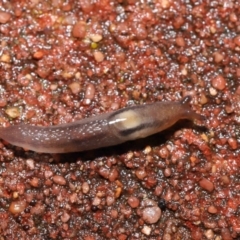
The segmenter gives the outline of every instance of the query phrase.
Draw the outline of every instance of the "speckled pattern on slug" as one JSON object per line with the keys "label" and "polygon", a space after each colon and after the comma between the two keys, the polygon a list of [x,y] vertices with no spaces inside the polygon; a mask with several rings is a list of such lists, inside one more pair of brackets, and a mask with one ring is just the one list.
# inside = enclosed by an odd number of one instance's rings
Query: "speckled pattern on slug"
{"label": "speckled pattern on slug", "polygon": [[[108,123],[107,119],[101,119],[92,122],[84,123],[84,127],[76,122],[71,124],[64,124],[60,126],[44,127],[37,126],[33,126],[21,124],[18,126],[13,126],[7,129],[1,129],[0,134],[4,136],[4,138],[13,144],[20,146],[26,149],[36,150],[39,152],[61,152],[55,149],[55,145],[59,149],[64,152],[69,152],[72,148],[81,150],[81,148],[87,149],[92,147],[92,142],[94,141],[96,146],[103,143],[106,136],[105,134],[108,127]],[[97,142],[100,137],[101,142]]]}

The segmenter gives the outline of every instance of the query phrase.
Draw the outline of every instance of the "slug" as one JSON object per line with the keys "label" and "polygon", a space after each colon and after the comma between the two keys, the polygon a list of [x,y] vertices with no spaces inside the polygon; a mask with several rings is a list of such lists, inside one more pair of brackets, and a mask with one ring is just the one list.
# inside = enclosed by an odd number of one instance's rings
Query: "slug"
{"label": "slug", "polygon": [[120,144],[127,141],[146,137],[161,131],[171,126],[180,119],[192,119],[203,120],[203,116],[200,115],[191,110],[189,104],[191,100],[191,96],[186,96],[181,102],[158,102],[151,104],[136,106],[132,106],[112,112],[103,114],[74,122],[55,126],[44,127],[38,126],[34,126],[23,124],[16,125],[5,128],[0,128],[0,137],[11,144],[30,150],[37,152],[52,153],[58,153],[77,152],[95,149]]}

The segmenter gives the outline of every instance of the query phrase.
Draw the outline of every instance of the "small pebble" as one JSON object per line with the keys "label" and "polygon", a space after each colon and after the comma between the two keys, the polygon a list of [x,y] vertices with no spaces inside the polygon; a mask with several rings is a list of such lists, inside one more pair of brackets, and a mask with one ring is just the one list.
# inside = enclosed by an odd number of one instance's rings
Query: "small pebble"
{"label": "small pebble", "polygon": [[30,185],[34,187],[39,187],[39,183],[40,185],[39,180],[37,177],[33,177],[30,181]]}
{"label": "small pebble", "polygon": [[19,197],[19,193],[15,191],[14,193],[13,191],[13,195],[12,195],[14,199],[15,199]]}
{"label": "small pebble", "polygon": [[212,55],[214,55],[214,61],[217,63],[221,62],[224,58],[224,55],[219,52],[216,52]]}
{"label": "small pebble", "polygon": [[169,8],[171,4],[170,0],[160,0],[159,2],[161,7],[164,9],[165,9]]}
{"label": "small pebble", "polygon": [[5,107],[7,104],[7,100],[5,99],[0,99],[0,107]]}
{"label": "small pebble", "polygon": [[20,109],[17,107],[8,107],[5,111],[6,113],[9,117],[15,119],[13,118],[18,118],[20,115]]}
{"label": "small pebble", "polygon": [[111,218],[116,219],[118,216],[118,211],[116,209],[112,209],[111,212],[111,216],[110,214]]}
{"label": "small pebble", "polygon": [[146,171],[143,169],[138,169],[138,171],[137,169],[135,173],[138,179],[143,180],[147,175]]}
{"label": "small pebble", "polygon": [[35,161],[32,159],[27,159],[26,161],[26,165],[27,165],[29,169],[33,170],[35,167]]}
{"label": "small pebble", "polygon": [[213,214],[217,213],[217,208],[214,206],[212,205],[208,207],[208,212]]}
{"label": "small pebble", "polygon": [[209,229],[205,231],[204,234],[206,238],[210,240],[211,238],[212,240],[214,236],[214,232],[210,229]]}
{"label": "small pebble", "polygon": [[221,180],[223,184],[228,185],[230,182],[230,180],[228,176],[227,175],[223,175],[222,177],[221,175]]}
{"label": "small pebble", "polygon": [[223,90],[226,86],[226,80],[223,76],[219,75],[218,75],[214,77],[211,81],[212,86],[216,89],[219,90]]}
{"label": "small pebble", "polygon": [[171,175],[171,169],[170,168],[166,168],[164,171],[165,178],[166,177],[170,177]]}
{"label": "small pebble", "polygon": [[107,206],[111,206],[115,201],[115,198],[112,196],[107,196],[106,200]]}
{"label": "small pebble", "polygon": [[110,178],[109,177],[110,171],[108,167],[102,166],[98,169],[100,170],[98,171],[101,176],[106,179]]}
{"label": "small pebble", "polygon": [[26,201],[18,200],[20,201],[15,201],[11,202],[10,206],[9,207],[9,211],[13,214],[18,214],[25,210],[26,206]]}
{"label": "small pebble", "polygon": [[110,182],[114,182],[117,178],[118,179],[119,174],[117,169],[115,168],[113,168],[112,170],[111,168],[108,178]]}
{"label": "small pebble", "polygon": [[137,208],[139,206],[140,202],[138,198],[134,196],[132,196],[128,198],[128,204],[129,204],[131,208]]}
{"label": "small pebble", "polygon": [[81,90],[81,88],[80,83],[76,82],[73,82],[67,86],[69,87],[73,94],[78,94]]}
{"label": "small pebble", "polygon": [[86,86],[85,95],[85,99],[93,100],[92,99],[94,98],[95,94],[95,86],[91,83],[90,83]]}
{"label": "small pebble", "polygon": [[87,29],[86,24],[84,21],[81,21],[77,22],[74,26],[72,30],[72,33],[73,37],[79,38],[82,39],[86,36]]}
{"label": "small pebble", "polygon": [[1,11],[0,12],[0,23],[4,24],[8,22],[10,20],[11,16],[11,14],[7,12]]}
{"label": "small pebble", "polygon": [[166,210],[166,206],[167,207],[165,199],[163,199],[163,198],[159,200],[158,205],[162,211]]}
{"label": "small pebble", "polygon": [[234,138],[229,138],[228,141],[229,146],[234,150],[236,150],[238,147],[238,143],[236,139]]}
{"label": "small pebble", "polygon": [[103,35],[97,34],[91,34],[89,37],[93,42],[97,42],[101,41],[103,37],[101,36]]}
{"label": "small pebble", "polygon": [[179,29],[181,26],[182,28],[182,26],[185,22],[185,21],[184,17],[180,15],[181,16],[176,16],[174,19],[173,24],[174,28]]}
{"label": "small pebble", "polygon": [[240,35],[236,36],[234,39],[234,43],[238,46],[240,46]]}
{"label": "small pebble", "polygon": [[98,43],[94,42],[92,42],[91,45],[91,49],[97,49],[98,47]]}
{"label": "small pebble", "polygon": [[85,181],[82,185],[82,191],[85,195],[86,194],[89,192],[90,188],[88,183],[86,182]]}
{"label": "small pebble", "polygon": [[208,101],[208,99],[205,94],[201,94],[200,98],[199,103],[202,105],[206,104]]}
{"label": "small pebble", "polygon": [[115,197],[118,198],[121,196],[122,191],[122,187],[117,187],[117,189],[115,191]]}
{"label": "small pebble", "polygon": [[62,185],[66,185],[66,181],[65,178],[59,175],[55,175],[54,177],[53,175],[53,181],[57,184]]}
{"label": "small pebble", "polygon": [[226,113],[230,114],[231,113],[235,110],[233,109],[232,105],[226,105],[225,108]]}
{"label": "small pebble", "polygon": [[160,196],[162,194],[163,190],[163,189],[162,185],[157,185],[159,186],[156,186],[154,193],[156,196]]}
{"label": "small pebble", "polygon": [[161,158],[166,159],[164,158],[168,158],[169,154],[170,154],[168,148],[166,147],[162,147],[159,152]]}
{"label": "small pebble", "polygon": [[210,86],[209,91],[212,96],[216,96],[218,92],[217,91],[215,88],[211,87]]}
{"label": "small pebble", "polygon": [[33,54],[33,58],[38,59],[39,59],[43,58],[44,54],[44,52],[40,50],[38,51],[37,51]]}
{"label": "small pebble", "polygon": [[212,192],[214,190],[214,186],[212,182],[205,178],[203,178],[203,179],[199,181],[199,183],[200,187],[209,192]]}
{"label": "small pebble", "polygon": [[46,179],[47,179],[53,176],[53,172],[49,170],[45,170],[47,171],[44,171],[44,175]]}
{"label": "small pebble", "polygon": [[11,62],[11,58],[9,54],[2,54],[0,58],[0,62],[9,63]]}
{"label": "small pebble", "polygon": [[170,234],[169,233],[165,233],[163,236],[163,240],[172,240],[172,238]]}
{"label": "small pebble", "polygon": [[66,212],[64,212],[61,216],[61,221],[65,223],[69,221],[70,217],[70,215]]}
{"label": "small pebble", "polygon": [[97,206],[101,203],[101,199],[99,197],[95,197],[93,200],[92,205]]}
{"label": "small pebble", "polygon": [[148,236],[151,234],[151,230],[153,230],[148,226],[144,226],[141,231],[142,233]]}
{"label": "small pebble", "polygon": [[146,146],[146,148],[144,150],[144,154],[149,154],[152,150],[151,146]]}
{"label": "small pebble", "polygon": [[230,13],[229,18],[230,21],[233,22],[237,22],[238,18],[236,14],[234,13]]}
{"label": "small pebble", "polygon": [[104,55],[101,51],[95,51],[93,54],[94,57],[97,62],[102,62],[103,61],[105,56]]}
{"label": "small pebble", "polygon": [[176,44],[180,47],[184,47],[185,45],[185,41],[183,37],[177,37],[176,40]]}
{"label": "small pebble", "polygon": [[233,240],[233,236],[232,238],[231,233],[229,229],[227,228],[222,228],[221,231],[222,240]]}
{"label": "small pebble", "polygon": [[153,207],[147,207],[143,209],[143,213],[142,217],[145,222],[150,224],[155,223],[160,219],[161,215],[161,210],[160,208],[156,206],[151,206]]}

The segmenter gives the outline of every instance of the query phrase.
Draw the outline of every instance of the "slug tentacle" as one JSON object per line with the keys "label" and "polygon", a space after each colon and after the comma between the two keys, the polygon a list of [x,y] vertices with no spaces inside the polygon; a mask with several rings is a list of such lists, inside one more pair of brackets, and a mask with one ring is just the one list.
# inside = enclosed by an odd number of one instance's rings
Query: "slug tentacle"
{"label": "slug tentacle", "polygon": [[188,95],[181,100],[181,104],[185,105],[183,106],[188,106],[190,103],[192,99],[193,98],[189,95]]}
{"label": "slug tentacle", "polygon": [[203,116],[196,113],[190,108],[191,97],[187,96],[181,102],[159,102],[138,106],[133,106],[118,110],[114,112],[103,114],[67,124],[63,124],[56,126],[43,127],[39,126],[32,126],[24,124],[17,125],[4,128],[0,128],[0,138],[14,145],[38,152],[54,153],[78,152],[115,145],[131,140],[139,138],[143,138],[161,131],[169,127],[182,118],[203,120]]}
{"label": "slug tentacle", "polygon": [[181,100],[181,105],[182,103],[184,110],[185,108],[185,112],[183,114],[183,118],[191,119],[191,120],[195,119],[200,121],[204,121],[205,119],[205,117],[193,111],[190,107],[190,103],[192,99],[193,98],[189,95],[188,95]]}

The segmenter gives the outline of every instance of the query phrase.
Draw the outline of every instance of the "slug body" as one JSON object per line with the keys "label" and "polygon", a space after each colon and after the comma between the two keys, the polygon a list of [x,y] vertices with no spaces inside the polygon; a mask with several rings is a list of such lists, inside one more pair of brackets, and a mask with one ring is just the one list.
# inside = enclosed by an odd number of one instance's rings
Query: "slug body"
{"label": "slug body", "polygon": [[116,112],[107,113],[81,120],[71,123],[54,126],[45,127],[22,124],[0,129],[0,138],[12,144],[32,151],[48,153],[58,153],[77,152],[100,148],[119,144],[127,141],[146,137],[161,131],[169,127],[175,123],[180,119],[195,119],[202,120],[202,116],[192,111],[189,105],[191,97],[187,96],[180,102],[159,102],[138,106],[133,106],[115,111]]}

